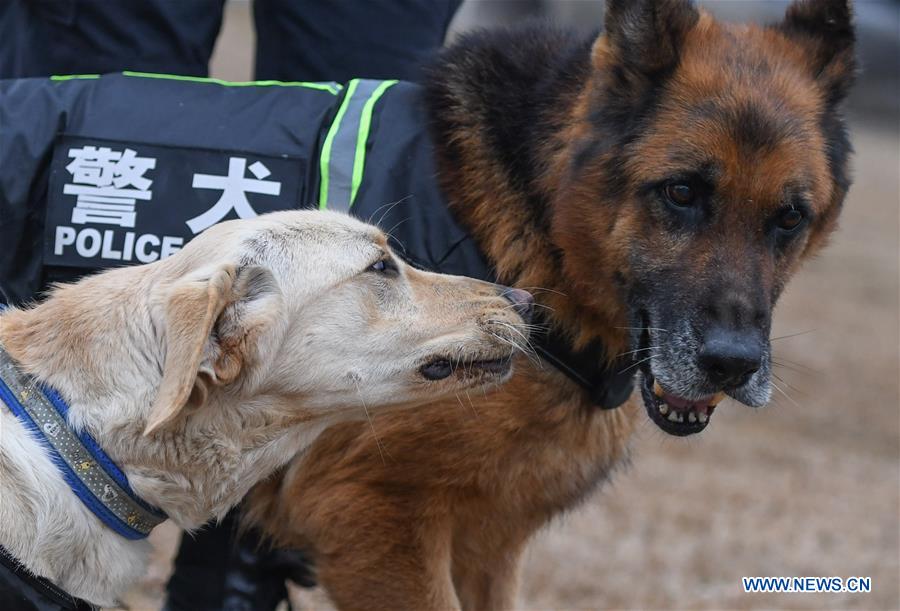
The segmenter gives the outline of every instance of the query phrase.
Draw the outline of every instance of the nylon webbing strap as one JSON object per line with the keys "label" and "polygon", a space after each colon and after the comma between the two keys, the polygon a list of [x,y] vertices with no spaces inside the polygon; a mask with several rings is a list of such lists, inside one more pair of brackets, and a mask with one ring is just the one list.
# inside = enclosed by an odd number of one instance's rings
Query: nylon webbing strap
{"label": "nylon webbing strap", "polygon": [[347,86],[345,94],[324,141],[320,157],[320,179],[319,208],[346,212],[350,210],[362,181],[365,162],[366,148],[374,106],[383,93],[398,81],[392,80],[353,79]]}
{"label": "nylon webbing strap", "polygon": [[51,452],[51,456],[68,484],[85,505],[120,535],[128,539],[139,539],[148,536],[151,530],[167,518],[164,514],[141,503],[130,488],[125,477],[86,433],[78,434],[70,428],[65,417],[65,407],[54,391],[39,384],[19,369],[0,344],[0,399]]}

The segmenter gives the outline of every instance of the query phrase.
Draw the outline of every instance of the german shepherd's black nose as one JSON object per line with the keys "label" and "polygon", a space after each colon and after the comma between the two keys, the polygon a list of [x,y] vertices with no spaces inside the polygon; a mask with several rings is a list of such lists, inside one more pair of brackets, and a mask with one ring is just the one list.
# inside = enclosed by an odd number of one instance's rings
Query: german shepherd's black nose
{"label": "german shepherd's black nose", "polygon": [[525,323],[530,323],[533,317],[534,305],[534,299],[531,293],[522,289],[512,288],[506,288],[501,291],[501,295],[513,305],[513,309],[518,313]]}
{"label": "german shepherd's black nose", "polygon": [[698,356],[698,364],[708,377],[711,383],[722,388],[733,388],[743,385],[760,368],[763,355],[762,345],[754,332],[735,331],[719,328],[712,328],[705,333],[703,345]]}

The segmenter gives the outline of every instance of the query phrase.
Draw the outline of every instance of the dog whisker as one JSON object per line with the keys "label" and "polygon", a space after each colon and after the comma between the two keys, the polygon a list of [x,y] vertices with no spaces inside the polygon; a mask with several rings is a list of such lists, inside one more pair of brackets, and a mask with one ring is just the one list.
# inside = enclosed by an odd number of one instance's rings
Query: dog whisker
{"label": "dog whisker", "polygon": [[387,207],[387,208],[379,218],[379,220],[373,224],[380,227],[383,220],[396,206],[412,197],[412,193],[393,202],[389,202],[375,209],[369,217],[366,222],[372,223],[372,220],[377,213]]}
{"label": "dog whisker", "polygon": [[795,406],[802,409],[802,406],[798,403],[783,390],[773,381],[771,383],[774,388],[779,392]]}
{"label": "dog whisker", "polygon": [[384,455],[382,445],[377,435],[375,428],[365,401],[358,383],[355,383],[358,395],[370,427],[383,464],[386,465],[386,461]]}
{"label": "dog whisker", "polygon": [[662,332],[669,333],[670,331],[666,329],[655,327],[612,327],[620,330],[635,330],[640,331],[649,330]]}
{"label": "dog whisker", "polygon": [[[543,308],[543,309],[551,311],[555,311],[555,309],[549,306],[535,302],[535,303],[531,304],[535,307]],[[516,307],[516,304],[510,304],[502,309],[512,309]],[[540,325],[543,326],[549,326],[547,325]]]}
{"label": "dog whisker", "polygon": [[476,417],[480,417],[477,410],[476,409],[469,393],[468,389],[464,390],[472,410]]}
{"label": "dog whisker", "polygon": [[772,372],[772,375],[783,384],[794,391],[804,396],[808,396],[808,394],[802,391],[783,378]]}
{"label": "dog whisker", "polygon": [[410,216],[400,220],[393,226],[388,230],[384,231],[385,234],[396,242],[400,242],[393,237],[393,232],[397,229],[404,223],[410,219]]}
{"label": "dog whisker", "polygon": [[[504,340],[507,344],[512,346],[523,353],[531,359],[530,357],[537,357],[537,354],[531,339],[515,326],[502,322],[497,323],[503,327],[508,328],[514,333],[522,339],[522,344],[516,341],[512,341],[511,338],[503,338],[492,333],[497,339]],[[539,363],[532,359],[532,363],[538,367]]]}
{"label": "dog whisker", "polygon": [[773,366],[792,372],[798,375],[810,376],[814,377],[823,376],[822,372],[816,371],[817,370],[806,369],[782,363],[772,358],[771,362]]}
{"label": "dog whisker", "polygon": [[[467,410],[462,401],[458,393],[454,393],[457,400],[464,412],[467,411]],[[474,409],[473,412],[476,417],[478,416],[477,412],[474,412]]]}
{"label": "dog whisker", "polygon": [[542,308],[549,311],[553,312],[557,311],[552,307],[548,305],[535,302],[533,305],[535,307]]}
{"label": "dog whisker", "polygon": [[618,372],[618,374],[624,373],[640,365],[641,364],[650,360],[656,356],[656,354],[653,354],[643,359],[638,361],[637,361],[624,369]]}
{"label": "dog whisker", "polygon": [[507,328],[516,335],[522,338],[523,343],[522,350],[533,348],[529,337],[523,333],[521,329],[528,331],[534,330],[528,325],[521,325],[521,327],[497,320],[497,324],[502,327]]}
{"label": "dog whisker", "polygon": [[[547,326],[539,325],[529,325],[523,324],[521,325],[513,325],[514,328],[520,331],[526,331],[532,335],[544,332],[548,330]],[[510,323],[498,323],[496,324],[505,325]],[[531,339],[529,337],[529,342]]]}
{"label": "dog whisker", "polygon": [[567,293],[560,292],[560,291],[544,287],[518,287],[533,293],[536,292],[547,292],[556,294],[564,297],[568,297]]}
{"label": "dog whisker", "polygon": [[526,338],[526,345],[521,345],[509,338],[497,335],[498,334],[491,333],[492,336],[502,343],[511,347],[516,351],[522,353],[537,369],[543,369],[543,364],[533,347]]}
{"label": "dog whisker", "polygon": [[639,352],[651,350],[655,350],[660,348],[660,346],[649,346],[651,347],[640,348],[620,353],[614,356],[616,358],[629,355]]}
{"label": "dog whisker", "polygon": [[793,369],[799,372],[808,372],[812,374],[822,374],[821,371],[803,364],[799,362],[791,360],[779,355],[778,357],[773,356],[771,359],[772,362],[787,369]]}
{"label": "dog whisker", "polygon": [[815,332],[816,328],[803,331],[799,332],[780,336],[778,337],[770,338],[769,341],[774,341],[786,339]]}

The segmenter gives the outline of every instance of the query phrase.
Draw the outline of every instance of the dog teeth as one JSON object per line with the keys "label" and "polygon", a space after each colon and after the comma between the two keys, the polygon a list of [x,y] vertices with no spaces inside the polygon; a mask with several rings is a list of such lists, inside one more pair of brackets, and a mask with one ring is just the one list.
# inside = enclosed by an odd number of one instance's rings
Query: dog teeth
{"label": "dog teeth", "polygon": [[697,419],[696,414],[693,412],[689,412],[688,417],[689,422],[691,423],[695,423]]}
{"label": "dog teeth", "polygon": [[664,415],[668,414],[669,410],[669,405],[664,402],[663,402],[659,404],[659,409],[660,413]]}
{"label": "dog teeth", "polygon": [[719,392],[714,395],[712,399],[708,402],[709,407],[714,407],[718,405],[726,396],[725,392]]}
{"label": "dog teeth", "polygon": [[658,381],[654,380],[653,390],[654,394],[658,397],[662,397],[664,393],[664,392],[661,386]]}
{"label": "dog teeth", "polygon": [[707,414],[703,413],[699,413],[698,415],[698,419],[700,423],[705,423],[709,420]]}
{"label": "dog teeth", "polygon": [[682,422],[682,418],[680,416],[677,412],[673,410],[668,415],[668,420],[672,422]]}

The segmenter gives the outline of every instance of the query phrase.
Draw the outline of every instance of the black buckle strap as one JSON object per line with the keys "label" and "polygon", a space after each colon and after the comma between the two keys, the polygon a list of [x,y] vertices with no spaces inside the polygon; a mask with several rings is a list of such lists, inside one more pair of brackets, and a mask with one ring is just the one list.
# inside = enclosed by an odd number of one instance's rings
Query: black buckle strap
{"label": "black buckle strap", "polygon": [[99,611],[99,608],[84,600],[69,595],[45,578],[35,575],[11,555],[4,547],[0,545],[0,603],[0,607],[6,611]]}
{"label": "black buckle strap", "polygon": [[531,342],[540,356],[584,389],[589,395],[592,402],[601,409],[608,410],[617,408],[629,398],[633,390],[635,370],[632,359],[617,359],[608,365],[604,344],[599,340],[592,342],[583,350],[575,351],[567,340],[559,334],[545,331],[536,333]]}

